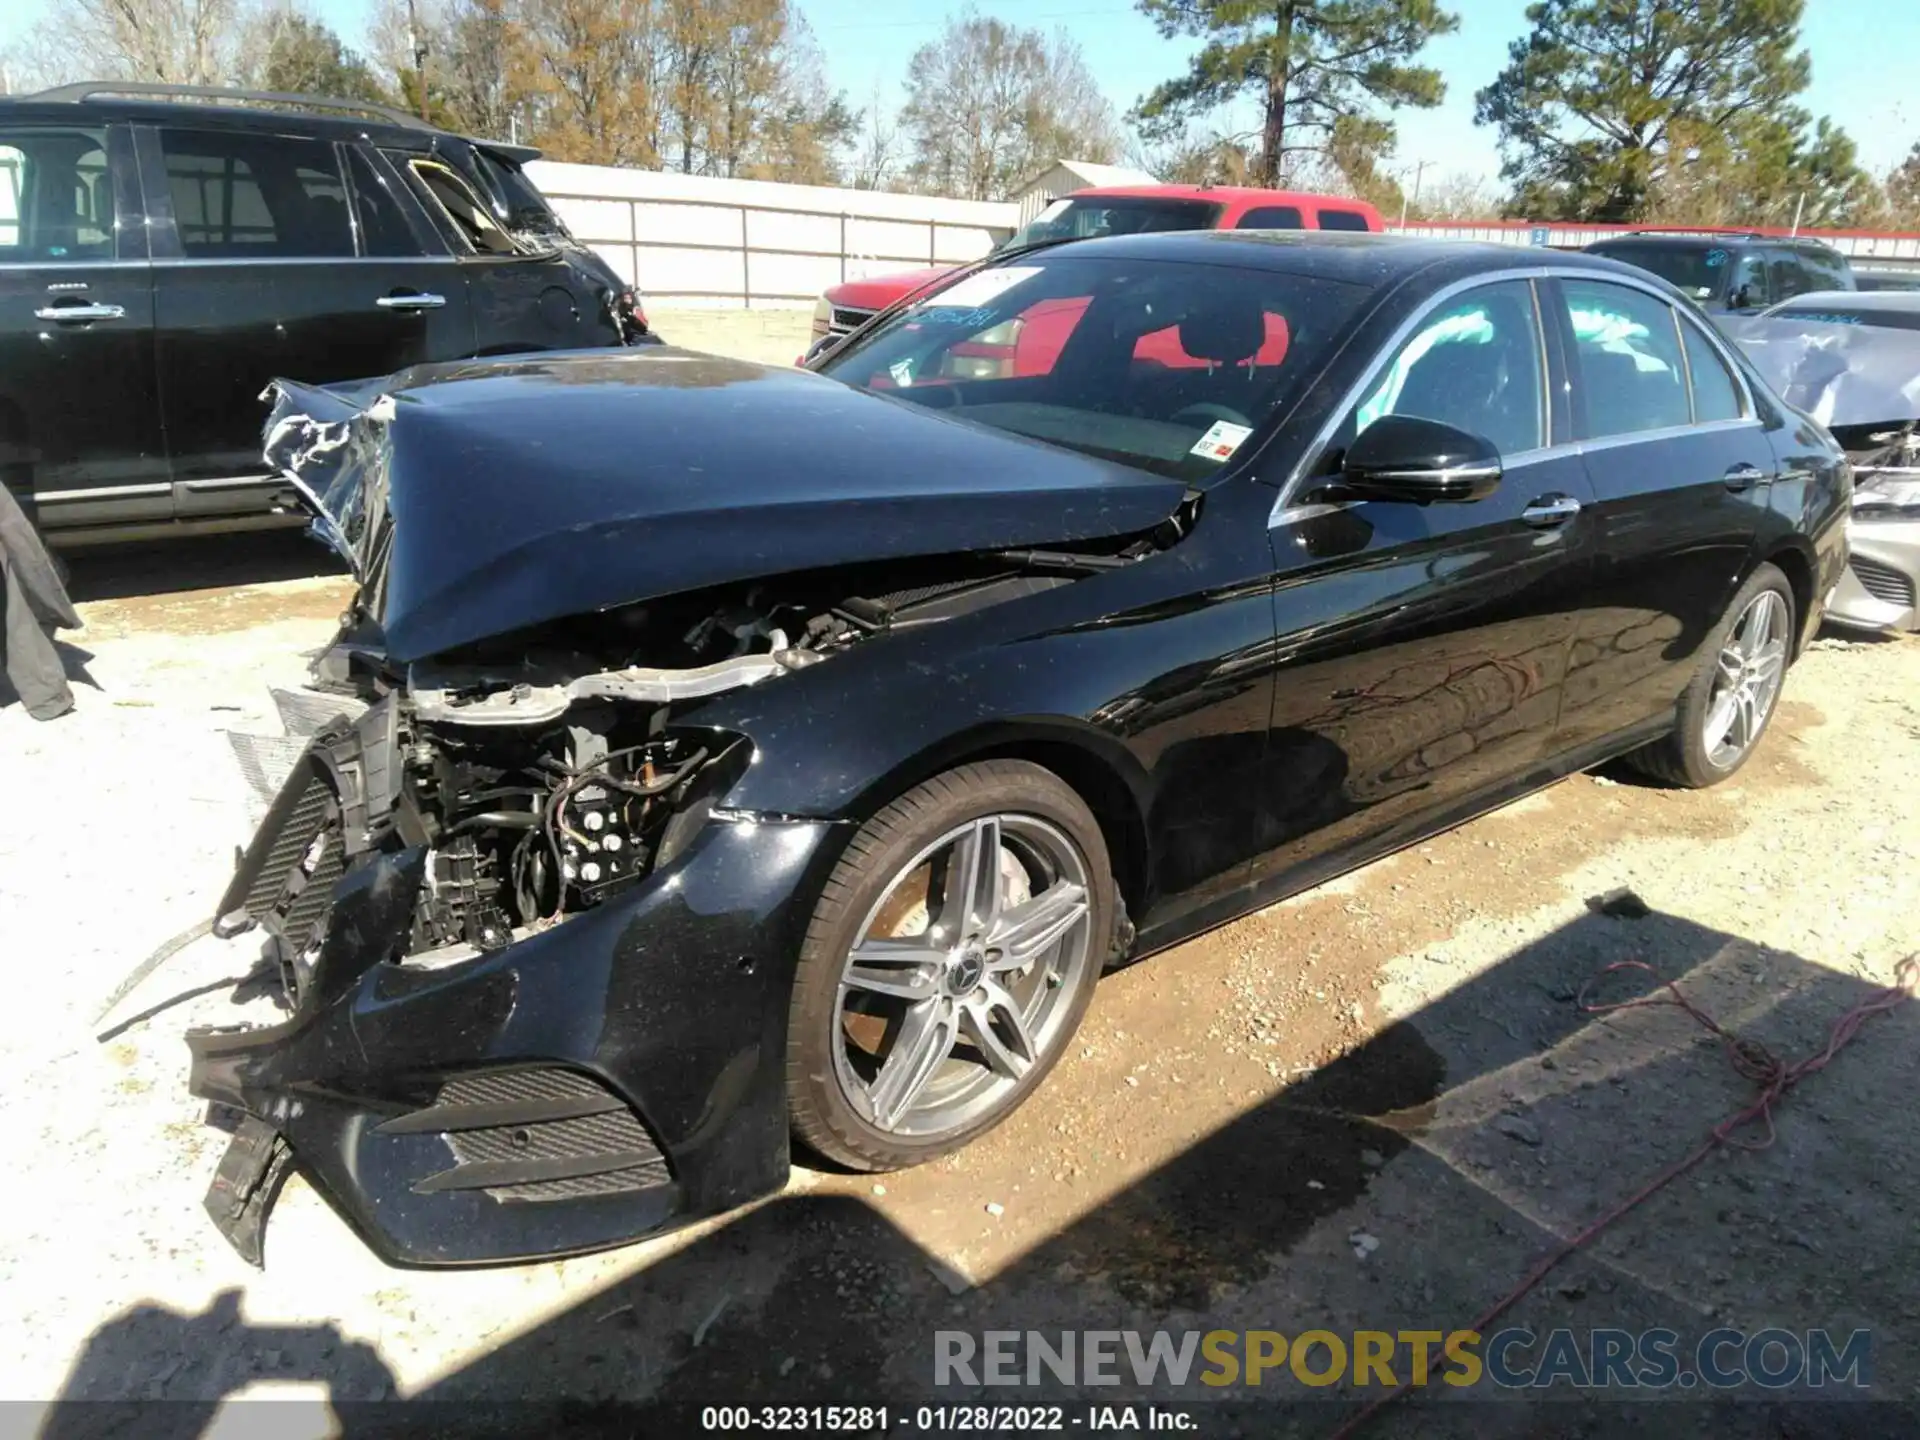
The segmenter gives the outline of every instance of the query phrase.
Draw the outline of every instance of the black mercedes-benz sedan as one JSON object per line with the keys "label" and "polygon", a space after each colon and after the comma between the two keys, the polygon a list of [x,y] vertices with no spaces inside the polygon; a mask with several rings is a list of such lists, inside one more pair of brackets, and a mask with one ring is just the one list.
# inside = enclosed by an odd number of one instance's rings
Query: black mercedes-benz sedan
{"label": "black mercedes-benz sedan", "polygon": [[1102,973],[1617,755],[1669,785],[1710,786],[1747,761],[1844,565],[1849,473],[1831,438],[1778,400],[1681,295],[1645,273],[1588,256],[1371,237],[1222,232],[1102,239],[1002,256],[881,315],[804,371],[655,348],[430,365],[349,387],[277,386],[265,448],[361,581],[341,633],[287,713],[310,738],[220,904],[218,933],[264,930],[291,1012],[280,1025],[193,1032],[193,1092],[246,1112],[208,1200],[220,1228],[253,1259],[277,1179],[297,1164],[385,1259],[431,1266],[557,1255],[619,1243],[771,1192],[786,1181],[792,1140],[837,1166],[884,1171],[950,1152],[1009,1116],[1066,1050]]}

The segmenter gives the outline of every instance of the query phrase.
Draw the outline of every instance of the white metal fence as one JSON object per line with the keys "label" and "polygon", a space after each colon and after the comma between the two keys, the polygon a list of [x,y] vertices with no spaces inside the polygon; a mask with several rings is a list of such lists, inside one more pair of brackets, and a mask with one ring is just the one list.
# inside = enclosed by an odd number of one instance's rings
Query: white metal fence
{"label": "white metal fence", "polygon": [[[1402,225],[1389,223],[1390,231],[1439,239],[1472,240],[1515,245],[1530,245],[1575,250],[1600,240],[1640,230],[1675,229],[1679,227],[1649,227],[1517,221],[1413,222]],[[1920,260],[1920,234],[1909,233],[1802,229],[1798,233],[1801,238],[1819,240],[1856,259]],[[1769,228],[1758,233],[1782,236],[1790,234],[1787,229]],[[1736,229],[1725,233],[1748,233]]]}
{"label": "white metal fence", "polygon": [[527,170],[577,237],[605,256],[617,271],[643,291],[650,306],[789,308],[811,306],[825,288],[847,279],[925,266],[961,263],[983,255],[1017,226],[1017,205],[539,161]]}
{"label": "white metal fence", "polygon": [[[958,264],[981,256],[1016,228],[1021,218],[1018,204],[682,175],[678,173],[538,161],[528,171],[578,237],[604,255],[619,273],[644,292],[651,307],[800,308],[811,306],[823,290],[846,279],[929,266]],[[1414,222],[1388,229],[1433,237],[1574,249],[1633,227],[1507,222]],[[1920,235],[1865,232],[1803,231],[1858,259],[1920,265]]]}

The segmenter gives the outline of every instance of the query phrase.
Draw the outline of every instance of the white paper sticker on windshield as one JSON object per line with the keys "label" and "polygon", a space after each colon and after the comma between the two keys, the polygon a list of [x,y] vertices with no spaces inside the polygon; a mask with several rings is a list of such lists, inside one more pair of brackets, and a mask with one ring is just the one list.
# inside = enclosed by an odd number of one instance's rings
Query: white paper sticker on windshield
{"label": "white paper sticker on windshield", "polygon": [[928,297],[924,304],[944,308],[966,308],[986,305],[1011,288],[1039,273],[1040,266],[1008,266],[984,270],[968,276],[951,286]]}
{"label": "white paper sticker on windshield", "polygon": [[1250,427],[1223,421],[1216,421],[1191,448],[1190,453],[1217,461],[1224,461],[1230,458],[1251,433]]}

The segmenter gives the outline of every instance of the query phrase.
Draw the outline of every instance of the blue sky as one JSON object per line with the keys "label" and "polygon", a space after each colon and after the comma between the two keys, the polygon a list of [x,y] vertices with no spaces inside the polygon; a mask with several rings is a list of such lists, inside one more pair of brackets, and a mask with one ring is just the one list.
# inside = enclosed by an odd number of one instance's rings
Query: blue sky
{"label": "blue sky", "polygon": [[[1920,89],[1905,82],[1903,70],[1920,51],[1920,4],[1865,0],[1808,0],[1801,38],[1813,58],[1813,85],[1803,102],[1816,114],[1830,114],[1856,140],[1864,163],[1877,173],[1898,162],[1920,138]],[[1427,177],[1461,171],[1494,177],[1499,161],[1492,133],[1472,124],[1472,95],[1502,67],[1507,44],[1523,32],[1526,0],[1455,0],[1463,23],[1454,35],[1429,46],[1428,59],[1448,78],[1447,100],[1435,111],[1401,111],[1399,163],[1432,162]],[[866,105],[878,83],[889,103],[897,102],[899,81],[915,48],[935,36],[956,5],[945,0],[794,0],[809,20],[827,57],[831,78],[856,107]],[[1165,40],[1124,0],[978,0],[976,9],[1016,23],[1066,31],[1079,43],[1111,99],[1123,110],[1156,82],[1180,71],[1190,46]],[[360,38],[372,9],[372,0],[308,0],[311,7],[353,44]],[[6,0],[0,20],[0,46],[28,27],[47,0]],[[1233,122],[1244,128],[1253,124],[1250,112]]]}

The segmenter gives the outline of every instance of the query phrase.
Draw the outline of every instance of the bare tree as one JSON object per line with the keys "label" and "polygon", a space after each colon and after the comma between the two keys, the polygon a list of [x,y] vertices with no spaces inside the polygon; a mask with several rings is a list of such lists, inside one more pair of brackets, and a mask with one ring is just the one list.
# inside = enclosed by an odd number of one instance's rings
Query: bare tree
{"label": "bare tree", "polygon": [[207,85],[224,83],[235,74],[240,14],[239,0],[54,0],[21,49],[20,63],[40,85],[95,78]]}
{"label": "bare tree", "polygon": [[869,103],[859,115],[859,130],[849,168],[848,181],[855,188],[870,190],[886,189],[900,167],[901,136],[898,115],[884,100],[881,86],[876,83]]}
{"label": "bare tree", "polygon": [[1069,41],[968,12],[949,22],[941,38],[921,47],[911,59],[907,81],[908,97],[899,119],[910,146],[909,176],[920,189],[981,199],[1002,197],[1026,175],[1062,157],[1108,161],[1119,155],[1123,139],[1111,104],[1103,98],[1079,50]]}

